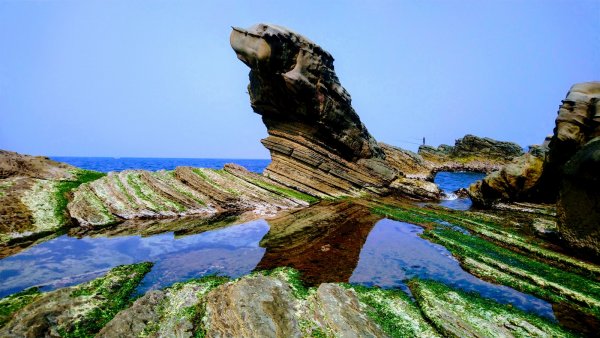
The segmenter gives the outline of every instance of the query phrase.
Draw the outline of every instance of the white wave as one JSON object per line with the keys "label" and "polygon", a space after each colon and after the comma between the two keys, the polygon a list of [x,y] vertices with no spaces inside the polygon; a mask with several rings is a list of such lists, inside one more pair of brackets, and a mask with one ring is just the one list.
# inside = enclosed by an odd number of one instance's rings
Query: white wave
{"label": "white wave", "polygon": [[454,200],[458,199],[458,196],[455,194],[451,192],[448,192],[444,191],[443,193],[442,200]]}

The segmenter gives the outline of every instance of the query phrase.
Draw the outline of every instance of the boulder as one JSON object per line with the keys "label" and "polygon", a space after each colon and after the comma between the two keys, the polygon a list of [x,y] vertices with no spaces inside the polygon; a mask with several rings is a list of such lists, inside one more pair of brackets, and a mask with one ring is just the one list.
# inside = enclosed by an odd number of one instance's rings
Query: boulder
{"label": "boulder", "polygon": [[286,28],[274,25],[258,24],[247,29],[233,28],[230,39],[231,45],[240,60],[250,68],[248,92],[253,110],[261,115],[269,136],[261,141],[271,154],[272,161],[263,175],[289,187],[317,197],[326,198],[346,196],[359,196],[365,193],[380,195],[398,194],[403,196],[405,186],[420,199],[439,199],[440,190],[431,182],[410,178],[386,159],[389,152],[397,152],[390,147],[387,153],[369,132],[351,105],[351,97],[339,82],[334,70],[333,57],[314,42]]}

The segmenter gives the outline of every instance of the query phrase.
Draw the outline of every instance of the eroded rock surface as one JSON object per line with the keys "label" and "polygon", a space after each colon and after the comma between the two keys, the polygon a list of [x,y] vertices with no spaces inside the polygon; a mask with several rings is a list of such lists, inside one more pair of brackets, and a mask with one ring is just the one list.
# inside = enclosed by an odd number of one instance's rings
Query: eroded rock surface
{"label": "eroded rock surface", "polygon": [[410,177],[386,159],[390,152],[397,151],[389,147],[385,152],[368,131],[352,107],[350,96],[340,83],[333,68],[333,57],[319,46],[302,36],[283,27],[273,25],[259,24],[248,29],[234,28],[231,34],[231,45],[240,60],[250,67],[250,83],[248,87],[252,109],[261,116],[269,134],[262,142],[271,153],[272,161],[263,174],[287,186],[314,196],[323,197],[358,196],[366,192],[380,195],[397,194],[422,199],[439,199],[440,190],[432,183],[415,177]]}
{"label": "eroded rock surface", "polygon": [[583,249],[600,257],[600,215],[596,212],[600,195],[600,191],[596,183],[600,177],[600,172],[597,166],[597,139],[600,135],[600,82],[587,82],[573,85],[560,106],[555,123],[554,132],[547,147],[535,147],[528,153],[516,159],[510,164],[468,188],[474,204],[481,206],[492,206],[499,202],[527,201],[552,203],[557,202],[559,232],[574,248]]}

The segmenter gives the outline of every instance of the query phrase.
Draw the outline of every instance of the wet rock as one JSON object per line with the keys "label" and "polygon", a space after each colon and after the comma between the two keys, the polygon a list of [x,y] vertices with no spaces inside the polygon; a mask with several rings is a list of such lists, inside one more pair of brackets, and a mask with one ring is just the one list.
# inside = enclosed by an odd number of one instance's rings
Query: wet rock
{"label": "wet rock", "polygon": [[115,267],[104,276],[89,282],[77,286],[65,288],[43,294],[39,296],[32,302],[11,315],[11,319],[4,327],[0,328],[0,337],[58,337],[67,335],[90,336],[97,332],[120,310],[127,306],[129,297],[143,277],[150,269],[150,264],[145,263]]}
{"label": "wet rock", "polygon": [[250,82],[248,89],[252,109],[261,116],[269,134],[262,142],[271,153],[272,162],[263,174],[284,185],[311,195],[324,198],[347,196],[358,196],[366,192],[378,195],[403,194],[403,187],[407,185],[411,188],[410,197],[423,199],[437,199],[440,192],[435,185],[422,179],[409,178],[409,173],[404,174],[402,170],[412,166],[420,166],[417,159],[405,158],[413,163],[397,168],[386,159],[389,153],[398,150],[378,144],[368,131],[352,107],[350,96],[340,83],[333,68],[333,57],[319,46],[302,36],[283,27],[273,25],[259,24],[248,29],[234,28],[230,38],[231,45],[240,60],[250,67]]}
{"label": "wet rock", "polygon": [[600,259],[600,137],[587,144],[572,157],[566,164],[564,170],[564,176],[560,187],[557,208],[557,221],[558,229],[563,238],[574,248]]}
{"label": "wet rock", "polygon": [[425,145],[420,146],[418,153],[429,165],[434,172],[445,171],[462,171],[491,172],[498,169],[515,158],[523,154],[523,150],[518,144],[510,142],[499,141],[488,138],[483,138],[472,135],[467,135],[460,139],[457,139],[454,146],[445,145],[441,145],[436,148]]}
{"label": "wet rock", "polygon": [[468,190],[464,188],[461,188],[453,192],[458,198],[468,198],[469,196]]}

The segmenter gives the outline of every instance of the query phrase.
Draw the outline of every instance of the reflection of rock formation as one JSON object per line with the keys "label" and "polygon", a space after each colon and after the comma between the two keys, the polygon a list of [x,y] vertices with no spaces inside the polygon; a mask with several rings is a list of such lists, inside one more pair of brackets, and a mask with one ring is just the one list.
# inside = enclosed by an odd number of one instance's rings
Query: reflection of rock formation
{"label": "reflection of rock formation", "polygon": [[411,195],[416,198],[439,198],[439,190],[432,182],[407,177],[399,168],[395,168],[386,158],[387,153],[397,151],[390,147],[385,152],[370,134],[351,105],[351,97],[341,85],[334,71],[333,57],[319,46],[298,34],[278,26],[260,24],[246,30],[235,27],[231,34],[231,44],[239,59],[250,67],[250,83],[248,87],[252,109],[261,116],[269,134],[262,142],[271,152],[272,162],[266,170],[265,175],[289,187],[320,197],[356,196],[366,191],[380,195],[393,193]]}
{"label": "reflection of rock formation", "polygon": [[443,144],[436,148],[424,145],[419,147],[419,153],[431,166],[434,171],[465,171],[488,172],[499,169],[503,165],[509,162],[514,158],[523,154],[522,148],[517,144],[510,142],[497,141],[489,138],[482,138],[471,135],[467,135],[462,138],[455,141],[455,145],[451,146]]}
{"label": "reflection of rock formation", "polygon": [[332,203],[324,202],[311,207],[290,213],[269,221],[270,231],[259,244],[267,250],[256,269],[270,269],[281,266],[288,266],[300,270],[304,281],[312,285],[324,282],[347,282],[358,262],[360,251],[370,231],[381,216],[373,215],[367,207],[347,202]]}

